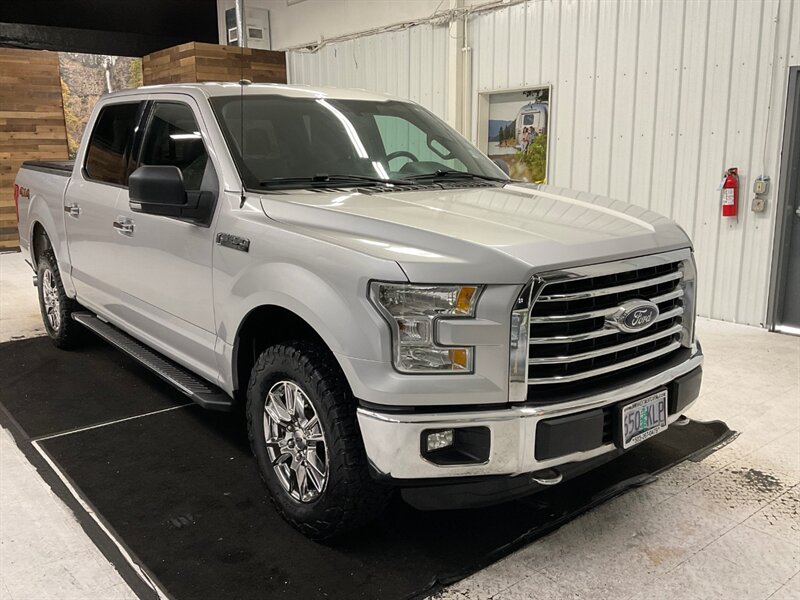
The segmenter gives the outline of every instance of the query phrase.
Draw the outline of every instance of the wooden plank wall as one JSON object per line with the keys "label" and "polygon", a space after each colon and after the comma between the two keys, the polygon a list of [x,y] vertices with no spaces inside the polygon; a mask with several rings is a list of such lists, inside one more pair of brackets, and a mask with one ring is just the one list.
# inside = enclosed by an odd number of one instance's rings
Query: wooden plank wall
{"label": "wooden plank wall", "polygon": [[0,48],[0,250],[16,249],[19,245],[13,187],[16,174],[22,162],[28,160],[64,160],[68,158],[65,124],[62,101],[58,57],[54,52]]}
{"label": "wooden plank wall", "polygon": [[156,84],[219,81],[238,81],[243,78],[258,83],[287,83],[285,52],[225,46],[195,42],[190,42],[144,56],[142,64],[144,85]]}

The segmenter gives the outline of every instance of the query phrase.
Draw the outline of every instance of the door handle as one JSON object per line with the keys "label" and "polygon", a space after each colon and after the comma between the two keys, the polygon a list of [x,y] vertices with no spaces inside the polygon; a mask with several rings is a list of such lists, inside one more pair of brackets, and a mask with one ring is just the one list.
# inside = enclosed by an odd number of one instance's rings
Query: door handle
{"label": "door handle", "polygon": [[798,207],[795,212],[795,213],[799,218],[800,216],[800,207]]}
{"label": "door handle", "polygon": [[125,217],[119,216],[117,220],[113,221],[113,226],[120,234],[128,236],[132,236],[134,233],[134,229],[135,225],[132,219]]}
{"label": "door handle", "polygon": [[78,204],[73,203],[71,204],[64,205],[64,211],[74,218],[78,218],[80,214],[81,210]]}

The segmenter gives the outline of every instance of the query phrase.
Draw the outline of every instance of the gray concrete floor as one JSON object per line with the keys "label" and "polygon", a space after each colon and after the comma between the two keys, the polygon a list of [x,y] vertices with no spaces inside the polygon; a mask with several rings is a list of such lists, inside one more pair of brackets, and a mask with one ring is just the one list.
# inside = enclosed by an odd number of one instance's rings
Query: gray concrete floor
{"label": "gray concrete floor", "polygon": [[[758,599],[785,600],[800,598],[800,339],[746,327],[699,318],[698,331],[707,357],[701,399],[688,415],[697,419],[722,419],[741,434],[733,442],[699,463],[686,462],[663,475],[658,481],[609,502],[439,594],[439,600],[605,599]],[[55,496],[16,447],[7,431],[0,429],[0,600],[136,598],[114,568],[92,544],[69,509]],[[34,288],[30,284],[30,271],[19,254],[0,254],[0,341],[43,334]]]}

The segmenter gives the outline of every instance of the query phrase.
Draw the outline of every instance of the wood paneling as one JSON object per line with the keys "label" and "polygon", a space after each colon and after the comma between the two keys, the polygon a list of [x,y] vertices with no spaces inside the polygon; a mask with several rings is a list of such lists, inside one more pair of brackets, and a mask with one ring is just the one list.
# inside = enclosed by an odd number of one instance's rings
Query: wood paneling
{"label": "wood paneling", "polygon": [[68,158],[65,124],[63,111],[58,58],[57,53],[41,51],[0,48],[0,250],[14,249],[19,245],[13,187],[16,174],[22,162],[28,160],[63,160]]}
{"label": "wood paneling", "polygon": [[245,79],[258,83],[286,83],[286,65],[284,52],[253,49],[193,42],[169,48],[143,57],[143,78],[145,85],[159,84],[219,81],[233,82]]}

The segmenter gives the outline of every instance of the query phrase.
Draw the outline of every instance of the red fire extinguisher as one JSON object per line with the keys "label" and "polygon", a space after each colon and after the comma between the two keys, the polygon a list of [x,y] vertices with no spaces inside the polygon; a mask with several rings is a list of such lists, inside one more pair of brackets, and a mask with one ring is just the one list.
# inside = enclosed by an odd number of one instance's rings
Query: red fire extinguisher
{"label": "red fire extinguisher", "polygon": [[739,182],[738,177],[738,168],[733,167],[726,170],[723,176],[721,202],[722,200],[722,217],[737,217],[738,207]]}

